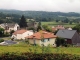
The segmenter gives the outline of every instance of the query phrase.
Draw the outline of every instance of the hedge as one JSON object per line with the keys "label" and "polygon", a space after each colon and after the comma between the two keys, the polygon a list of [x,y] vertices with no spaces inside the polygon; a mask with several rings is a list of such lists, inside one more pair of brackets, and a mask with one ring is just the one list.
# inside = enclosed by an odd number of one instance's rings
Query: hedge
{"label": "hedge", "polygon": [[56,53],[52,54],[53,53],[45,54],[41,54],[43,53],[38,54],[30,53],[19,53],[21,54],[13,53],[4,53],[0,55],[0,60],[80,60],[80,56],[79,55],[65,54],[61,54],[57,53],[59,54]]}

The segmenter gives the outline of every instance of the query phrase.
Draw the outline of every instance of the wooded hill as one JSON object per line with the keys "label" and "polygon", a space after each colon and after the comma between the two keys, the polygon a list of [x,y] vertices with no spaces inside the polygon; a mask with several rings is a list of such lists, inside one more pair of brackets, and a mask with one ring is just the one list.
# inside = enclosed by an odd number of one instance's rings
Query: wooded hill
{"label": "wooded hill", "polygon": [[[22,15],[26,16],[24,17],[28,19],[33,19],[37,21],[48,21],[61,20],[65,20],[67,18],[70,20],[78,20],[79,22],[80,18],[80,13],[71,12],[67,13],[63,12],[53,12],[39,11],[27,11],[13,10],[6,10],[0,9],[0,23],[7,22],[17,22],[18,23]],[[6,19],[6,17],[13,17],[10,19]]]}

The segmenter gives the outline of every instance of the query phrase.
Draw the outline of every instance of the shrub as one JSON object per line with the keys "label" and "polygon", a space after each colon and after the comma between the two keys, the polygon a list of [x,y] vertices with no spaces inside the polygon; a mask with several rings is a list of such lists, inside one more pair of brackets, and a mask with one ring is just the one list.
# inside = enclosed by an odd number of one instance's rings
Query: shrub
{"label": "shrub", "polygon": [[13,53],[5,53],[0,55],[0,60],[80,60],[80,56],[78,55],[64,54],[51,54],[47,53],[43,54],[41,52],[41,54],[27,53],[19,53],[21,54]]}
{"label": "shrub", "polygon": [[4,35],[4,37],[9,37],[10,35],[10,33],[9,32],[5,32]]}
{"label": "shrub", "polygon": [[65,39],[60,37],[57,37],[56,40],[57,47],[61,46],[65,46],[66,44]]}
{"label": "shrub", "polygon": [[4,39],[0,39],[0,43],[4,41]]}

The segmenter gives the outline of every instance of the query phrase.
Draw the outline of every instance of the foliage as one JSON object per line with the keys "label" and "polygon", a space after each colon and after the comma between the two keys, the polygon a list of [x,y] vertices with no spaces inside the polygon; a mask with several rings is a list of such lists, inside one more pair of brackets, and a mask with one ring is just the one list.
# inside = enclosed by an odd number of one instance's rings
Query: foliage
{"label": "foliage", "polygon": [[64,54],[58,54],[56,53],[52,54],[48,53],[42,54],[41,52],[41,54],[27,53],[19,53],[21,54],[13,53],[14,52],[10,53],[6,52],[8,53],[4,53],[0,55],[0,60],[80,60],[80,56],[78,55]]}
{"label": "foliage", "polygon": [[65,46],[66,43],[64,38],[58,37],[57,36],[56,41],[57,47],[61,46]]}
{"label": "foliage", "polygon": [[[37,45],[36,46],[31,45],[25,42],[20,42],[18,44],[10,45],[9,46],[0,46],[0,54],[2,54],[4,51],[6,54],[7,52],[13,52],[16,53],[17,52],[17,53],[25,53],[26,51],[27,53],[30,52],[30,53],[32,52],[32,53],[42,53],[42,51],[43,51],[43,53],[66,53],[66,54],[75,54],[75,55],[80,55],[80,48],[77,47],[55,47],[54,49],[53,47],[50,46],[44,47],[44,50],[43,47],[40,46],[37,46]],[[30,52],[30,51],[32,51]],[[58,48],[58,49],[57,49]],[[42,49],[43,49],[43,50]]]}
{"label": "foliage", "polygon": [[69,19],[67,18],[62,22],[67,23],[69,22]]}
{"label": "foliage", "polygon": [[50,45],[46,46],[43,45],[42,48],[42,53],[51,53]]}
{"label": "foliage", "polygon": [[70,21],[69,24],[72,24],[74,22]]}
{"label": "foliage", "polygon": [[[8,22],[6,23],[10,22],[14,22],[19,23],[20,19],[19,19],[21,15],[25,15],[26,18],[29,19],[34,19],[39,22],[39,21],[43,21],[47,22],[56,20],[59,21],[57,20],[61,21],[59,20],[65,20],[65,18],[69,17],[69,20],[74,19],[74,22],[78,22],[77,21],[79,22],[80,18],[80,14],[79,13],[71,12],[67,13],[59,12],[53,12],[39,11],[20,11],[16,10],[18,11],[14,10],[15,11],[11,10],[0,10],[1,13],[0,14],[1,20],[0,18],[0,23],[4,23]],[[12,19],[6,19],[6,17],[12,17]],[[25,13],[26,14],[24,14],[24,13]],[[73,18],[72,19],[72,17],[73,17]]]}
{"label": "foliage", "polygon": [[74,29],[72,30],[77,30],[78,34],[80,31],[80,24],[78,24],[72,28]]}
{"label": "foliage", "polygon": [[5,32],[4,35],[4,37],[9,37],[10,35],[10,33],[9,32]]}
{"label": "foliage", "polygon": [[47,25],[43,25],[43,27],[42,25],[43,29],[49,32],[52,32],[52,28],[51,27]]}
{"label": "foliage", "polygon": [[27,27],[27,23],[25,18],[23,14],[22,16],[19,24],[20,26],[20,28],[26,28]]}
{"label": "foliage", "polygon": [[34,27],[30,27],[30,28],[27,29],[29,30],[34,30]]}
{"label": "foliage", "polygon": [[58,31],[59,30],[57,30],[52,32],[54,33],[55,36]]}
{"label": "foliage", "polygon": [[0,39],[0,43],[4,41],[4,39]]}
{"label": "foliage", "polygon": [[0,37],[3,37],[4,33],[4,29],[2,28],[0,28]]}
{"label": "foliage", "polygon": [[38,24],[37,31],[38,31],[42,30],[42,26],[40,21]]}
{"label": "foliage", "polygon": [[12,30],[10,31],[10,35],[11,35],[16,31]]}

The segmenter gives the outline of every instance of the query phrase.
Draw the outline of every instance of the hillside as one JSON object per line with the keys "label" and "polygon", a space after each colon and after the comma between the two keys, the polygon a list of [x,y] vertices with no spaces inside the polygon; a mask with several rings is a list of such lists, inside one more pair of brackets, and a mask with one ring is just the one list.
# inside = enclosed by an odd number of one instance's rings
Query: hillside
{"label": "hillside", "polygon": [[[15,19],[10,20],[8,21],[10,22],[19,22],[19,18],[20,20],[21,15],[23,15],[27,18],[30,19],[35,19],[37,21],[50,21],[59,20],[63,20],[67,18],[70,19],[78,19],[79,21],[80,17],[80,14],[79,13],[71,12],[67,13],[63,12],[53,12],[39,11],[26,11],[12,10],[8,10],[4,9],[6,10],[0,9],[0,20],[4,20],[5,21],[6,20],[6,22],[9,20],[7,20],[4,18],[9,17],[13,17]],[[16,18],[16,21],[15,20]],[[18,20],[18,21],[17,21],[17,20]]]}

